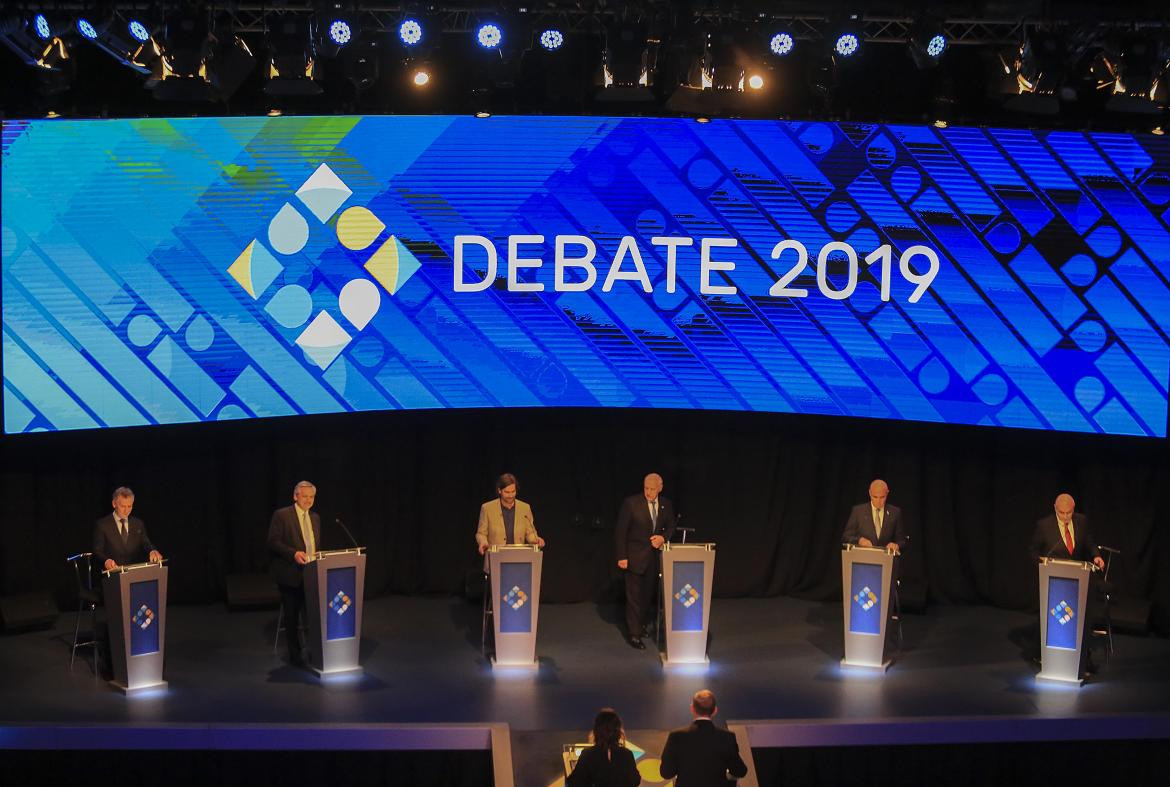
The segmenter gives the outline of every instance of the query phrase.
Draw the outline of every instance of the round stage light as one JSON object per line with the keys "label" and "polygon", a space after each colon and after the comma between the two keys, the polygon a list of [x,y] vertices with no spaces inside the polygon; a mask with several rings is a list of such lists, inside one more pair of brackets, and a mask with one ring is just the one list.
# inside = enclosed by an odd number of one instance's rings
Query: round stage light
{"label": "round stage light", "polygon": [[36,14],[33,20],[33,24],[36,34],[43,40],[48,40],[52,35],[52,30],[46,17],[42,14]]}
{"label": "round stage light", "polygon": [[947,43],[945,37],[940,34],[936,34],[929,39],[926,49],[927,54],[931,57],[937,58],[941,56],[945,49]]}
{"label": "round stage light", "polygon": [[542,46],[549,51],[554,51],[560,48],[564,43],[564,36],[561,31],[554,29],[548,29],[542,33],[539,40]]}
{"label": "round stage light", "polygon": [[350,25],[347,21],[338,19],[331,22],[328,30],[331,41],[341,47],[351,41],[352,37],[352,29]]}
{"label": "round stage light", "polygon": [[476,38],[479,45],[484,48],[489,49],[497,48],[502,43],[502,31],[497,25],[489,23],[481,25],[477,30]]}
{"label": "round stage light", "polygon": [[835,52],[844,57],[852,56],[858,50],[860,42],[856,34],[850,33],[846,33],[839,36],[835,43]]}
{"label": "round stage light", "polygon": [[403,21],[399,28],[399,36],[401,41],[408,46],[412,46],[417,44],[422,40],[423,32],[421,24],[415,19],[408,18]]}
{"label": "round stage light", "polygon": [[145,25],[139,21],[135,20],[131,20],[128,25],[128,31],[133,38],[144,43],[149,40],[150,34]]}
{"label": "round stage light", "polygon": [[748,79],[748,85],[751,89],[756,90],[762,89],[764,85],[764,80],[762,76],[758,74],[752,74]]}
{"label": "round stage light", "polygon": [[794,47],[794,40],[791,34],[784,32],[775,34],[771,39],[770,44],[771,51],[778,56],[785,56],[791,53]]}
{"label": "round stage light", "polygon": [[423,87],[429,84],[431,78],[429,72],[423,69],[418,69],[413,76],[413,84],[418,87]]}
{"label": "round stage light", "polygon": [[98,34],[94,26],[86,18],[78,18],[76,24],[77,29],[82,36],[91,40],[96,39]]}

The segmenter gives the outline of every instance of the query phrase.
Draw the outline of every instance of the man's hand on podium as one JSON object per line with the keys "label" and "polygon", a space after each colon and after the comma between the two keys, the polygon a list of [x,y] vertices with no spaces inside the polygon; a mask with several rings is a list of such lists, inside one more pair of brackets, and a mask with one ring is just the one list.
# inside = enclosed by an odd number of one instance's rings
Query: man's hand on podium
{"label": "man's hand on podium", "polygon": [[650,540],[651,546],[655,549],[661,549],[665,541],[664,537],[660,535],[651,535]]}
{"label": "man's hand on podium", "polygon": [[116,562],[111,559],[107,559],[103,564],[103,568],[106,572],[117,568]]}
{"label": "man's hand on podium", "polygon": [[301,565],[305,565],[309,562],[307,555],[304,551],[296,551],[294,555],[294,559],[297,564]]}
{"label": "man's hand on podium", "polygon": [[485,543],[481,543],[478,547],[478,552],[482,555],[487,552],[489,548],[489,544]]}
{"label": "man's hand on podium", "polygon": [[865,547],[873,547],[873,543],[869,539],[865,537],[860,537],[858,540],[858,546]]}
{"label": "man's hand on podium", "polygon": [[886,549],[889,554],[896,556],[900,555],[900,550],[897,544],[893,542],[891,542],[886,545]]}
{"label": "man's hand on podium", "polygon": [[162,563],[163,557],[158,550],[153,550],[148,554],[148,559],[150,563]]}
{"label": "man's hand on podium", "polygon": [[1102,557],[1098,556],[1093,558],[1093,564],[1097,566],[1098,569],[1105,569],[1105,563]]}
{"label": "man's hand on podium", "polygon": [[536,543],[538,547],[542,548],[542,550],[545,546],[545,540],[541,537],[538,536]]}
{"label": "man's hand on podium", "polygon": [[624,570],[628,569],[628,559],[621,559],[617,561],[618,568]]}

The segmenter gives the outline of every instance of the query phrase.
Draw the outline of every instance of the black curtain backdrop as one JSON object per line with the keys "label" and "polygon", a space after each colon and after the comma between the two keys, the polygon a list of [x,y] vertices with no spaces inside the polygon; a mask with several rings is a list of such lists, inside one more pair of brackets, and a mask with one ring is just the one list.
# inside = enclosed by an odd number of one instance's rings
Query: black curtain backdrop
{"label": "black curtain backdrop", "polygon": [[822,600],[840,598],[839,540],[850,505],[866,500],[869,480],[883,476],[891,486],[890,502],[903,507],[912,538],[903,569],[906,581],[926,588],[930,602],[1035,606],[1035,569],[1027,553],[1033,522],[1050,511],[1056,494],[1068,490],[1092,522],[1098,539],[1123,551],[1115,570],[1121,592],[1152,601],[1156,629],[1170,632],[1170,508],[1170,442],[1151,440],[820,417],[691,411],[503,409],[357,414],[5,437],[0,442],[5,511],[0,542],[0,594],[52,590],[64,605],[74,586],[64,557],[90,548],[93,521],[110,511],[111,490],[124,483],[137,492],[135,511],[171,564],[171,602],[210,602],[224,599],[225,575],[266,569],[266,531],[272,509],[290,503],[293,485],[303,477],[317,484],[325,547],[347,545],[333,518],[341,517],[368,550],[367,594],[457,593],[478,563],[473,538],[479,504],[494,496],[494,480],[501,471],[518,475],[520,497],[532,504],[539,532],[548,540],[542,591],[546,602],[616,601],[621,583],[613,560],[612,527],[622,497],[640,492],[643,474],[656,470],[696,538],[718,543],[714,593],[722,597],[789,595]]}

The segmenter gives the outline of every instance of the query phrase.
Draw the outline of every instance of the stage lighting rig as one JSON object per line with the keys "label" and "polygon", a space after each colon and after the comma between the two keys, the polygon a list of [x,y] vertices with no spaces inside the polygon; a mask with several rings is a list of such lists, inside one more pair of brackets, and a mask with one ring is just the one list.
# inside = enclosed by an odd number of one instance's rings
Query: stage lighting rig
{"label": "stage lighting rig", "polygon": [[134,18],[128,20],[114,13],[101,17],[79,16],[75,21],[75,27],[84,39],[88,40],[122,64],[144,75],[152,75],[160,55],[151,37],[151,33],[146,23]]}
{"label": "stage lighting rig", "polygon": [[769,40],[769,50],[775,57],[785,57],[791,55],[795,48],[795,39],[791,32],[784,30],[773,33]]}
{"label": "stage lighting rig", "polygon": [[1106,104],[1106,109],[1111,112],[1158,114],[1167,102],[1167,79],[1168,54],[1163,42],[1156,36],[1139,34],[1135,32],[1124,35],[1108,48],[1105,58],[1114,77],[1111,95]]}
{"label": "stage lighting rig", "polygon": [[27,65],[50,71],[60,70],[65,62],[69,60],[69,52],[62,38],[58,35],[54,25],[44,14],[38,13],[30,17],[10,16],[0,20],[0,40],[19,57]]}
{"label": "stage lighting rig", "polygon": [[561,49],[565,42],[565,36],[561,30],[554,28],[547,28],[539,35],[539,42],[542,47],[549,52],[553,52]]}
{"label": "stage lighting rig", "polygon": [[161,31],[147,41],[157,55],[147,86],[158,100],[194,102],[226,100],[237,90],[254,66],[255,58],[245,42],[235,34],[227,23],[222,21],[216,29],[208,12],[194,7],[184,7],[172,12],[166,17]]}
{"label": "stage lighting rig", "polygon": [[1054,115],[1060,112],[1060,100],[1075,100],[1075,90],[1067,83],[1068,63],[1069,59],[1067,46],[1063,36],[1054,30],[1033,26],[1026,31],[1020,45],[1012,68],[1016,82],[1016,93],[1005,102],[1005,109],[1034,114]]}
{"label": "stage lighting rig", "polygon": [[704,57],[704,79],[703,86],[718,90],[743,90],[744,84],[746,54],[745,49],[745,32],[733,26],[724,25],[708,35],[707,47]]}
{"label": "stage lighting rig", "polygon": [[493,50],[498,51],[503,43],[504,37],[503,30],[501,26],[495,22],[484,22],[476,27],[475,34],[475,40],[479,47],[486,50]]}
{"label": "stage lighting rig", "polygon": [[640,102],[653,101],[655,96],[649,89],[654,80],[654,56],[651,52],[646,24],[642,20],[613,21],[605,27],[603,61],[603,88],[595,97],[600,101]]}
{"label": "stage lighting rig", "polygon": [[312,17],[286,14],[275,18],[275,22],[269,29],[266,37],[268,52],[267,80],[263,91],[270,95],[293,96],[318,95],[324,91],[319,81],[315,33]]}
{"label": "stage lighting rig", "polygon": [[917,68],[921,70],[926,70],[936,67],[947,50],[949,43],[941,25],[931,20],[921,20],[912,27],[907,43],[910,55]]}

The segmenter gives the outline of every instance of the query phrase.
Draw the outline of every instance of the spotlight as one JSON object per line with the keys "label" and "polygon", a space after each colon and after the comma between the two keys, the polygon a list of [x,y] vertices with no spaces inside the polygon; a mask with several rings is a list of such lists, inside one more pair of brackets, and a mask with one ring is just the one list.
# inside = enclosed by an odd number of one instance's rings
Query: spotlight
{"label": "spotlight", "polygon": [[560,48],[564,43],[564,35],[560,30],[554,29],[546,29],[541,35],[539,40],[541,45],[548,51],[554,51]]}
{"label": "spotlight", "polygon": [[765,83],[763,77],[759,74],[752,74],[748,79],[748,87],[754,90],[759,90],[763,88]]}
{"label": "spotlight", "polygon": [[423,29],[421,24],[418,20],[411,18],[406,18],[400,25],[398,31],[399,37],[402,43],[408,46],[413,46],[419,44],[423,37]]}
{"label": "spotlight", "polygon": [[50,40],[53,34],[50,24],[44,14],[39,13],[34,16],[33,21],[34,30],[40,39],[46,41]]}
{"label": "spotlight", "polygon": [[795,44],[793,36],[787,32],[779,32],[772,36],[770,43],[770,49],[773,54],[780,57],[786,56],[793,51]]}
{"label": "spotlight", "polygon": [[278,19],[268,33],[267,40],[269,52],[268,80],[263,88],[266,94],[273,95],[317,95],[324,91],[317,79],[316,47],[312,24],[308,18],[287,15]]}
{"label": "spotlight", "polygon": [[150,33],[146,26],[141,22],[137,20],[131,20],[128,25],[127,29],[132,38],[142,43],[144,43],[150,39]]}
{"label": "spotlight", "polygon": [[843,57],[848,57],[852,56],[858,51],[860,44],[860,40],[856,34],[852,33],[842,33],[836,40],[834,46],[835,53]]}
{"label": "spotlight", "polygon": [[90,21],[83,17],[79,17],[76,21],[76,27],[79,33],[84,37],[90,40],[95,40],[98,36],[98,31]]}
{"label": "spotlight", "polygon": [[654,99],[653,93],[647,88],[653,83],[653,71],[654,61],[648,47],[649,36],[646,25],[642,22],[624,23],[615,22],[606,27],[605,34],[604,67],[604,88],[598,95],[598,99],[606,101],[649,101]]}
{"label": "spotlight", "polygon": [[480,47],[487,49],[494,49],[499,47],[502,41],[502,32],[500,27],[492,23],[486,23],[479,26],[476,32],[476,39]]}
{"label": "spotlight", "polygon": [[346,21],[342,19],[335,19],[329,24],[328,33],[330,40],[338,46],[343,46],[351,41],[352,37],[352,29],[350,24]]}
{"label": "spotlight", "polygon": [[912,27],[907,41],[909,53],[916,66],[919,70],[928,70],[937,66],[948,47],[948,41],[941,28],[941,24],[933,19],[925,18],[917,21]]}
{"label": "spotlight", "polygon": [[419,68],[414,73],[412,79],[413,84],[417,87],[424,87],[428,85],[431,80],[431,76],[428,70],[424,68]]}
{"label": "spotlight", "polygon": [[1106,61],[1111,67],[1114,77],[1111,95],[1105,106],[1108,111],[1128,113],[1157,114],[1168,99],[1166,84],[1168,54],[1157,39],[1136,34],[1131,34],[1123,37],[1111,47],[1114,51],[1106,55]]}

